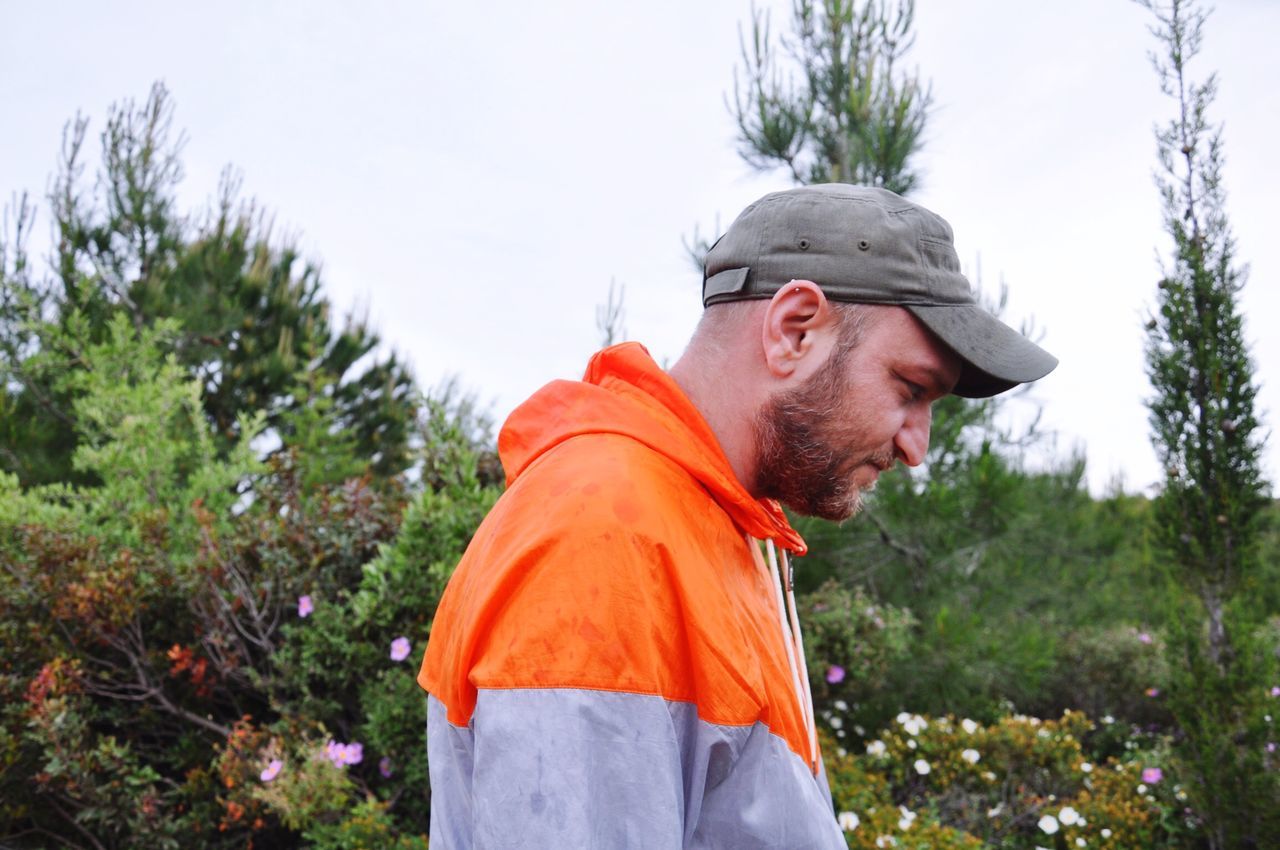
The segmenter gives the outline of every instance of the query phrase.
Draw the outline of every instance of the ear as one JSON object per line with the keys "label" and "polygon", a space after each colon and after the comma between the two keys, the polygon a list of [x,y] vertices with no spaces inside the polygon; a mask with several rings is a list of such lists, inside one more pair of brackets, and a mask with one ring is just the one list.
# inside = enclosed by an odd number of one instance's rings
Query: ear
{"label": "ear", "polygon": [[791,378],[798,370],[806,373],[810,371],[806,366],[824,363],[832,340],[835,315],[823,292],[815,283],[805,280],[792,280],[774,295],[765,311],[762,332],[762,343],[766,363],[770,373],[779,378]]}

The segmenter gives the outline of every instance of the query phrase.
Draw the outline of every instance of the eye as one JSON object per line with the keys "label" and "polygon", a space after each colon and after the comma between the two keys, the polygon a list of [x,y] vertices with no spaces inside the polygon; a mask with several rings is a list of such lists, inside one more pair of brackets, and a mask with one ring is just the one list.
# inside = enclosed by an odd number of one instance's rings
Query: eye
{"label": "eye", "polygon": [[923,398],[926,394],[926,388],[915,382],[899,376],[899,379],[908,391],[911,400],[917,401]]}

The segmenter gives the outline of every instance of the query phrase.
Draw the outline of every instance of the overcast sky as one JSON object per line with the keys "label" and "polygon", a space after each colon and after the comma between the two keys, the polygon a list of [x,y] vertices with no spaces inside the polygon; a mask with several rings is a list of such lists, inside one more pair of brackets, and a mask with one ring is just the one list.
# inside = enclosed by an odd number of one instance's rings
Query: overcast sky
{"label": "overcast sky", "polygon": [[[44,193],[65,121],[80,109],[96,134],[111,101],[144,98],[153,80],[168,84],[188,138],[182,199],[193,207],[207,203],[227,163],[242,171],[245,187],[324,269],[327,290],[338,305],[366,309],[387,343],[408,357],[426,387],[454,373],[502,416],[547,379],[578,376],[599,339],[594,316],[612,278],[625,286],[627,336],[645,342],[658,359],[676,360],[700,312],[699,283],[681,244],[697,225],[707,234],[762,193],[791,185],[784,174],[756,175],[736,156],[735,129],[723,102],[738,55],[738,25],[750,14],[747,0],[650,0],[644,4],[588,2],[439,2],[27,3],[0,1],[0,194],[28,189],[41,198],[38,234],[48,232]],[[952,221],[961,258],[989,289],[1008,283],[1010,323],[1032,319],[1063,364],[1014,407],[1041,405],[1060,454],[1082,446],[1095,492],[1121,476],[1127,490],[1143,490],[1159,478],[1147,435],[1141,329],[1158,274],[1157,250],[1167,251],[1152,174],[1156,154],[1151,127],[1171,114],[1145,54],[1155,47],[1144,10],[1124,0],[1078,0],[1072,3],[919,0],[913,62],[933,86],[935,105],[920,161],[925,179],[913,198]],[[1196,74],[1218,70],[1221,89],[1212,117],[1225,123],[1226,181],[1239,255],[1253,268],[1243,297],[1265,422],[1274,428],[1280,400],[1280,255],[1273,227],[1280,182],[1274,151],[1280,132],[1280,1],[1230,0],[1211,16]],[[1265,459],[1272,482],[1280,475],[1280,449],[1273,438]],[[774,28],[786,28],[788,3],[775,3]]]}

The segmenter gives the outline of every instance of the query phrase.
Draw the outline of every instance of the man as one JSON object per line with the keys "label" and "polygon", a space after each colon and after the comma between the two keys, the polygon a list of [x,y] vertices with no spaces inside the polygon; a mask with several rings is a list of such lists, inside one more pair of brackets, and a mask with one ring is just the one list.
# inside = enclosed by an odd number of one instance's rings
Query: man
{"label": "man", "polygon": [[432,850],[478,847],[583,848],[843,848],[817,746],[803,650],[784,553],[781,580],[774,546],[802,555],[806,546],[778,506],[839,521],[856,513],[862,493],[897,461],[917,466],[927,452],[931,403],[949,393],[985,397],[1045,375],[1056,360],[974,304],[943,219],[884,190],[832,184],[770,194],[745,210],[707,256],[703,288],[705,314],[686,352],[667,375],[634,342],[606,349],[592,359],[582,382],[552,382],[512,413],[498,440],[509,488],[478,530],[441,601],[418,682],[428,691]]}

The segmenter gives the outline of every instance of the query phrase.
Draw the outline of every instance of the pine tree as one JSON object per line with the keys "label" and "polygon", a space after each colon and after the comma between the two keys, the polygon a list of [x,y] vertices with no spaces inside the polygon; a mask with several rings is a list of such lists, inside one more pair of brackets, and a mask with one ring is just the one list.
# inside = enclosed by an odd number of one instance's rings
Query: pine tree
{"label": "pine tree", "polygon": [[1200,83],[1188,75],[1188,63],[1200,52],[1207,13],[1194,2],[1139,0],[1157,19],[1151,30],[1161,43],[1161,52],[1151,54],[1162,91],[1176,102],[1175,116],[1156,132],[1159,160],[1156,181],[1162,198],[1164,224],[1173,244],[1157,288],[1155,313],[1147,324],[1146,361],[1153,392],[1148,402],[1153,444],[1166,473],[1155,507],[1156,532],[1175,588],[1176,626],[1170,642],[1175,673],[1167,700],[1182,730],[1181,756],[1200,781],[1194,785],[1211,848],[1277,846],[1275,784],[1261,768],[1265,656],[1254,639],[1261,613],[1253,610],[1250,586],[1259,577],[1258,538],[1268,490],[1259,467],[1263,438],[1255,407],[1257,393],[1238,299],[1247,271],[1236,259],[1222,178],[1223,131],[1207,117],[1218,87],[1213,74]]}
{"label": "pine tree", "polygon": [[[76,365],[72,356],[47,343],[66,337],[66,323],[79,316],[88,322],[93,339],[100,340],[114,315],[125,314],[138,331],[162,318],[178,319],[181,329],[173,344],[176,357],[202,385],[204,406],[224,451],[238,440],[238,414],[251,410],[265,411],[269,429],[287,446],[292,442],[300,408],[322,400],[324,423],[308,422],[309,433],[345,434],[355,459],[381,476],[398,474],[409,465],[409,443],[415,416],[416,390],[408,368],[394,355],[372,360],[379,337],[357,317],[335,322],[315,264],[303,261],[291,241],[276,239],[263,213],[239,198],[239,180],[227,172],[212,210],[188,215],[178,209],[176,190],[182,178],[183,135],[172,132],[173,103],[166,89],[157,83],[145,103],[124,102],[111,107],[102,135],[102,164],[92,191],[83,188],[83,158],[88,122],[80,116],[68,124],[50,198],[55,237],[51,276],[41,280],[26,260],[23,243],[32,215],[30,205],[19,203],[8,259],[0,264],[0,396],[0,468],[14,473],[26,484],[80,480],[70,463],[76,439],[69,414],[73,400],[60,390],[59,374]],[[350,463],[335,463],[331,469],[350,469]]]}
{"label": "pine tree", "polygon": [[753,9],[750,43],[743,39],[744,82],[735,74],[735,91],[731,107],[739,129],[740,154],[749,164],[761,170],[785,166],[797,184],[840,182],[879,186],[905,195],[918,183],[918,173],[910,163],[919,146],[931,99],[930,89],[916,75],[901,72],[901,61],[913,42],[914,0],[868,0],[859,7],[857,0],[794,0],[791,37],[774,44],[768,15]]}

